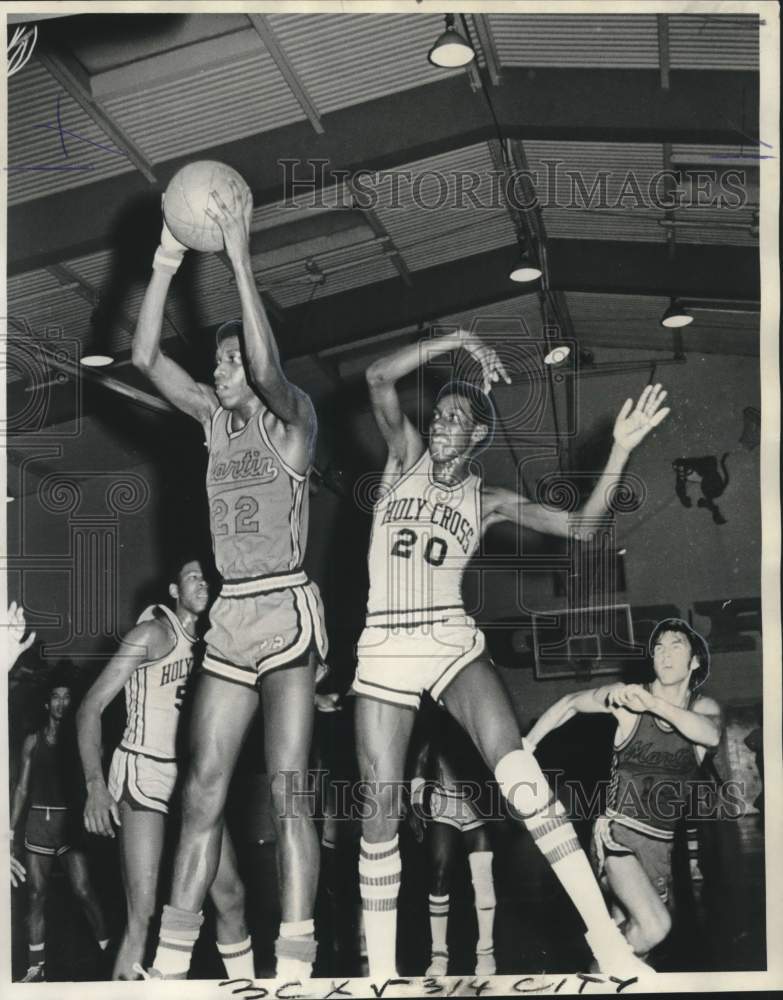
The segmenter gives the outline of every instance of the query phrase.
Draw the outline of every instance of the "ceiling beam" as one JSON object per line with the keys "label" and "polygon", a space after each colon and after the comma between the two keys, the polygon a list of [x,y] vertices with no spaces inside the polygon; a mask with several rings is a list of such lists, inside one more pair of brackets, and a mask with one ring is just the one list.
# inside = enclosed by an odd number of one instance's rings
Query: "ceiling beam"
{"label": "ceiling beam", "polygon": [[259,36],[284,79],[291,92],[307,117],[316,133],[323,134],[325,130],[319,113],[314,101],[307,91],[283,49],[267,17],[261,14],[247,14],[248,19]]}
{"label": "ceiling beam", "polygon": [[664,14],[657,14],[657,20],[658,42],[659,58],[660,86],[662,90],[669,90],[670,84],[670,54],[669,37],[668,16]]}
{"label": "ceiling beam", "polygon": [[[503,72],[503,86],[495,89],[492,102],[505,138],[642,142],[682,141],[739,145],[757,133],[758,75],[747,71],[678,71],[676,89],[662,91],[657,70],[569,69],[537,68],[534,73],[511,67]],[[294,177],[311,181],[316,191],[334,181],[327,170],[322,175],[307,164],[317,158],[352,175],[361,169],[391,169],[426,157],[497,137],[482,93],[472,93],[463,74],[323,115],[325,135],[315,135],[309,122],[297,122],[262,134],[199,150],[154,166],[161,190],[180,167],[197,157],[228,161],[250,183],[256,206],[282,199],[287,174],[279,159],[303,164]],[[59,260],[70,259],[112,246],[112,228],[121,210],[150,193],[146,181],[130,172],[8,208],[9,274],[17,274]]]}
{"label": "ceiling beam", "polygon": [[484,14],[474,13],[471,15],[484,57],[491,83],[495,86],[499,86],[502,82],[502,73],[500,61],[497,54],[489,18]]}
{"label": "ceiling beam", "polygon": [[[509,266],[517,251],[515,244],[416,272],[416,280],[411,288],[401,287],[396,278],[326,297],[308,315],[307,330],[302,329],[303,305],[286,310],[286,331],[280,341],[281,351],[289,358],[361,340],[383,332],[433,322],[451,314],[520,296],[520,287],[507,279]],[[549,239],[549,254],[552,290],[659,296],[679,295],[747,299],[759,298],[759,263],[756,249],[719,245],[684,245],[678,249],[676,268],[670,265],[665,244]]]}
{"label": "ceiling beam", "polygon": [[[372,209],[359,207],[368,225],[372,230],[375,236],[384,242],[384,250],[406,285],[411,286],[413,282],[410,272],[402,254],[397,247],[380,219]],[[352,181],[349,177],[345,183],[352,196],[356,199],[356,191]]]}
{"label": "ceiling beam", "polygon": [[156,177],[151,163],[133,141],[111,117],[100,102],[91,94],[88,77],[78,62],[63,50],[58,49],[50,45],[36,49],[35,55],[39,61],[81,107],[92,120],[112,141],[117,148],[126,154],[128,158],[150,183],[156,183]]}

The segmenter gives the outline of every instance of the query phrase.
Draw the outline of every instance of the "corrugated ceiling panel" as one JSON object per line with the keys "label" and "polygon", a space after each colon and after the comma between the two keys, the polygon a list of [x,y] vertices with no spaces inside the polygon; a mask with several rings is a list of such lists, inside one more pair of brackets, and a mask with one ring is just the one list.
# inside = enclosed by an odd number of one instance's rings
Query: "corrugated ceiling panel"
{"label": "corrugated ceiling panel", "polygon": [[374,191],[377,198],[375,212],[410,268],[416,269],[455,259],[515,241],[515,229],[489,173],[495,169],[487,144],[480,144],[406,164],[393,172],[380,173],[375,184],[365,183],[366,189]]}
{"label": "corrugated ceiling panel", "polygon": [[[303,118],[303,113],[272,60],[259,42],[258,55],[239,58],[230,65],[215,67],[174,82],[108,101],[106,107],[114,119],[138,143],[153,162],[165,160],[199,151],[221,143],[260,133]],[[264,155],[263,143],[259,143],[259,155]]]}
{"label": "corrugated ceiling panel", "polygon": [[[533,337],[540,336],[542,324],[541,313],[537,295],[533,293],[478,308],[442,317],[438,321],[445,325],[457,325],[467,328],[473,328],[480,332],[485,332],[490,340],[492,331],[502,330],[505,320],[522,320],[529,334]],[[518,324],[511,322],[508,326],[508,330],[514,332],[518,331]]]}
{"label": "corrugated ceiling panel", "polygon": [[555,238],[623,240],[650,242],[664,242],[667,234],[655,219],[663,217],[663,213],[644,209],[632,210],[622,213],[612,211],[602,212],[598,210],[589,211],[574,209],[544,209],[543,216],[547,236]]}
{"label": "corrugated ceiling panel", "polygon": [[21,298],[25,300],[29,297],[50,292],[53,289],[61,287],[61,283],[52,273],[45,269],[36,270],[7,278],[7,293],[9,305],[13,306],[14,299]]}
{"label": "corrugated ceiling panel", "polygon": [[8,88],[8,202],[12,205],[128,172],[135,169],[126,157],[51,76],[34,57],[24,68],[10,78]]}
{"label": "corrugated ceiling panel", "polygon": [[654,14],[583,15],[579,14],[498,14],[489,14],[490,24],[501,64],[511,66],[653,67],[658,67],[658,45],[657,22]]}
{"label": "corrugated ceiling panel", "polygon": [[[432,66],[427,59],[427,53],[444,27],[443,16],[426,14],[271,14],[270,21],[285,52],[319,111],[324,113],[443,79],[450,75],[465,74],[464,70],[446,70]],[[465,75],[466,94],[470,85]]]}
{"label": "corrugated ceiling panel", "polygon": [[27,324],[35,337],[45,337],[47,329],[61,328],[63,337],[85,341],[90,333],[90,320],[93,308],[90,303],[71,292],[64,290],[60,295],[53,295],[34,303],[26,303],[21,315],[15,313],[15,319],[22,319]]}
{"label": "corrugated ceiling panel", "polygon": [[759,70],[759,32],[758,15],[706,13],[673,15],[668,16],[670,45],[670,61],[672,69]]}
{"label": "corrugated ceiling panel", "polygon": [[328,212],[351,207],[351,199],[349,194],[345,193],[341,186],[326,188],[316,193],[312,202],[309,197],[300,195],[288,202],[281,200],[270,204],[254,207],[251,225],[253,229],[264,229],[288,224]]}

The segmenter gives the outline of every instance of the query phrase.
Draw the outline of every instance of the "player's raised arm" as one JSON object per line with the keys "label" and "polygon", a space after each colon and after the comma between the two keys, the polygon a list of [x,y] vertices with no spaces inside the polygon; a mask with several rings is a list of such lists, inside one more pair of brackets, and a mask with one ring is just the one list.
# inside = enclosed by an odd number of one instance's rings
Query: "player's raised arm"
{"label": "player's raised arm", "polygon": [[289,381],[283,370],[275,337],[255,283],[250,255],[249,240],[252,200],[249,190],[244,193],[233,179],[229,182],[233,196],[230,205],[216,190],[211,193],[210,206],[206,211],[219,227],[223,235],[225,249],[234,271],[241,303],[244,346],[249,381],[257,393],[272,412],[287,427],[303,431],[314,440],[316,419],[312,402],[304,391]]}
{"label": "player's raised arm", "polygon": [[526,747],[533,752],[541,740],[549,733],[567,722],[576,715],[582,713],[593,714],[597,713],[614,714],[616,710],[616,694],[627,685],[617,683],[589,690],[576,692],[566,695],[549,707],[540,717],[524,739]]}
{"label": "player's raised arm", "polygon": [[162,353],[160,345],[165,303],[171,281],[183,258],[186,248],[175,239],[164,222],[160,245],[154,256],[152,275],[144,296],[132,342],[132,359],[134,366],[150,379],[164,398],[178,409],[207,426],[218,405],[213,390],[208,386],[198,383],[178,364]]}
{"label": "player's raised arm", "polygon": [[591,519],[605,515],[609,510],[613,488],[619,481],[632,450],[656,427],[666,418],[671,408],[662,406],[667,394],[660,384],[646,386],[635,405],[631,398],[625,401],[615,421],[613,433],[613,444],[608,461],[590,496],[582,508],[576,513],[552,509],[532,502],[511,490],[500,488],[486,488],[483,494],[484,527],[499,520],[508,520],[547,534],[568,536],[572,519],[583,517]]}
{"label": "player's raised arm", "polygon": [[118,650],[90,688],[81,704],[76,717],[78,742],[87,791],[84,813],[85,828],[91,833],[114,837],[112,820],[120,826],[119,810],[116,802],[111,798],[103,776],[102,756],[101,717],[106,708],[120,692],[135,670],[145,661],[160,655],[162,645],[165,641],[163,628],[155,621],[145,621],[134,627],[124,639]]}
{"label": "player's raised arm", "polygon": [[507,382],[511,382],[495,350],[484,343],[475,335],[463,330],[458,330],[435,339],[425,338],[412,345],[407,345],[373,362],[367,370],[366,374],[373,411],[380,430],[389,448],[389,462],[406,469],[416,461],[421,454],[424,446],[420,436],[401,408],[396,383],[402,378],[414,371],[431,358],[448,351],[467,350],[482,366],[483,388],[486,393],[501,377]]}

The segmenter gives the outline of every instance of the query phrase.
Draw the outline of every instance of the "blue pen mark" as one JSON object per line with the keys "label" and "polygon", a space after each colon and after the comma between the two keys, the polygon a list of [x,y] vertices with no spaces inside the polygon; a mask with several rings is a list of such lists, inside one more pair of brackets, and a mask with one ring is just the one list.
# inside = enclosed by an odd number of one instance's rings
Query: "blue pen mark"
{"label": "blue pen mark", "polygon": [[[119,156],[126,160],[130,158],[127,152],[114,146],[96,142],[64,126],[62,118],[61,105],[62,95],[58,93],[56,107],[56,121],[36,124],[32,127],[55,131],[58,135],[63,158],[68,160],[70,156],[66,137],[81,143],[86,144],[115,156]],[[42,171],[82,171],[96,169],[93,164],[68,165],[62,164],[22,164],[9,166],[2,168],[7,172]]]}

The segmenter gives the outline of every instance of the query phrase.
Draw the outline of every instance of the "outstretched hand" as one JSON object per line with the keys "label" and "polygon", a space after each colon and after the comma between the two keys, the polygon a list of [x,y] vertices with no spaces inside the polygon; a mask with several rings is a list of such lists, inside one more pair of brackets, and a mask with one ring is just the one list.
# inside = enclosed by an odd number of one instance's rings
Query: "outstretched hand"
{"label": "outstretched hand", "polygon": [[482,373],[482,388],[485,393],[490,393],[493,384],[499,383],[501,377],[507,384],[511,384],[511,379],[496,350],[484,342],[474,333],[464,330],[461,334],[463,348],[481,365]]}
{"label": "outstretched hand", "polygon": [[33,630],[23,642],[23,637],[26,630],[26,624],[23,606],[13,601],[9,606],[5,625],[6,637],[6,669],[10,670],[22,653],[29,649],[35,640],[36,634]]}
{"label": "outstretched hand", "polygon": [[223,235],[225,249],[232,263],[238,263],[245,255],[249,255],[249,238],[252,213],[252,196],[249,189],[242,190],[234,177],[228,181],[231,192],[230,204],[226,202],[219,192],[213,190],[210,195],[209,204],[205,212],[220,228]]}
{"label": "outstretched hand", "polygon": [[651,430],[658,426],[670,412],[670,407],[661,407],[668,393],[659,384],[646,386],[635,405],[631,397],[625,401],[616,419],[614,427],[614,440],[618,446],[629,452],[639,444]]}

